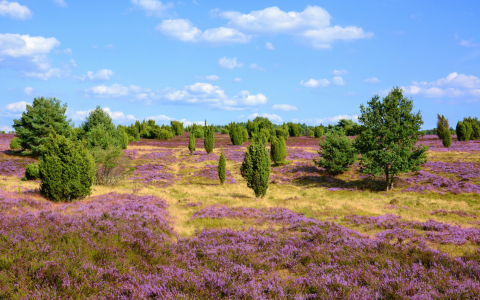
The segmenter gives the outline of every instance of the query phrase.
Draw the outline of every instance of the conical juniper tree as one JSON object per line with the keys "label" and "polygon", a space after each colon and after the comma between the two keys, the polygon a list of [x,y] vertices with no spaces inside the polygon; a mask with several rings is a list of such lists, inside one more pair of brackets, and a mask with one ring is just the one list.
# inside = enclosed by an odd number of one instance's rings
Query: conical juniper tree
{"label": "conical juniper tree", "polygon": [[268,188],[268,184],[270,173],[270,159],[268,151],[264,145],[256,139],[252,139],[252,144],[248,146],[245,156],[240,169],[242,177],[246,180],[247,186],[253,190],[255,194],[255,197],[264,197]]}
{"label": "conical juniper tree", "polygon": [[285,159],[287,154],[286,151],[286,147],[285,142],[282,136],[280,137],[272,137],[271,140],[270,156],[272,161],[277,165],[284,164],[286,163]]}
{"label": "conical juniper tree", "polygon": [[223,145],[221,148],[221,154],[219,159],[218,168],[218,174],[221,184],[223,185],[225,181],[226,177],[226,159],[223,152]]}
{"label": "conical juniper tree", "polygon": [[192,155],[195,150],[196,150],[195,143],[195,131],[191,131],[193,132],[190,132],[189,143],[188,148],[191,153]]}
{"label": "conical juniper tree", "polygon": [[429,148],[425,146],[415,146],[420,134],[419,130],[423,123],[421,112],[412,113],[413,105],[413,100],[403,96],[403,91],[396,86],[381,102],[378,95],[374,96],[368,103],[368,107],[360,106],[361,114],[359,118],[360,123],[363,123],[364,130],[356,139],[354,145],[361,155],[360,160],[360,166],[363,173],[374,175],[385,174],[385,183],[387,191],[394,188],[394,178],[397,174],[419,170],[420,165],[426,162],[426,152]]}
{"label": "conical juniper tree", "polygon": [[457,140],[460,141],[465,141],[466,129],[466,128],[463,122],[462,121],[458,121],[456,128]]}
{"label": "conical juniper tree", "polygon": [[449,130],[444,130],[443,135],[442,142],[443,146],[448,148],[449,147],[451,146],[451,134]]}
{"label": "conical juniper tree", "polygon": [[213,151],[214,147],[215,132],[214,125],[207,126],[206,120],[204,130],[205,130],[204,141],[204,147],[207,153],[208,154],[209,154]]}

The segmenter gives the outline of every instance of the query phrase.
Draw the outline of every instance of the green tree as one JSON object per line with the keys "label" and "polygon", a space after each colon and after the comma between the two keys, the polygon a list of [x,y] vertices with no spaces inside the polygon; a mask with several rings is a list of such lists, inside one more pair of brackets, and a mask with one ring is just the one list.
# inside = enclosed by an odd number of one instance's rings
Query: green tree
{"label": "green tree", "polygon": [[113,125],[105,125],[104,123],[100,123],[95,126],[90,128],[86,134],[86,138],[88,149],[92,149],[98,147],[103,148],[101,149],[106,149],[111,146],[117,147],[121,147],[121,133],[115,129]]}
{"label": "green tree", "polygon": [[103,124],[105,128],[112,129],[112,126],[114,129],[114,124],[112,123],[112,119],[109,114],[105,111],[99,106],[97,106],[94,110],[90,112],[86,119],[82,124],[81,126],[86,134],[92,130],[92,129],[100,124]]}
{"label": "green tree", "polygon": [[190,131],[189,142],[188,148],[192,155],[193,153],[196,149],[195,144],[195,131],[191,132]]}
{"label": "green tree", "polygon": [[318,152],[320,156],[317,162],[318,166],[325,168],[328,173],[334,175],[342,173],[349,170],[351,166],[357,161],[357,150],[353,147],[353,143],[351,139],[345,135],[344,129],[340,127],[338,130],[331,130],[327,132],[325,140],[319,142],[320,149]]}
{"label": "green tree", "polygon": [[384,173],[386,187],[387,191],[394,188],[394,176],[401,173],[419,170],[419,166],[426,162],[426,152],[429,147],[415,147],[416,143],[420,134],[420,128],[423,123],[421,112],[412,113],[413,105],[413,100],[403,96],[403,91],[397,87],[392,90],[381,102],[378,95],[374,96],[368,103],[368,107],[360,106],[361,114],[359,121],[363,124],[364,130],[355,140],[354,146],[361,153],[360,164],[361,170],[367,174],[379,175]]}
{"label": "green tree", "polygon": [[229,133],[231,141],[233,145],[242,145],[243,142],[243,138],[242,127],[237,124],[234,122],[229,125]]}
{"label": "green tree", "polygon": [[445,130],[443,133],[442,143],[444,147],[448,147],[447,148],[451,146],[451,132],[449,130]]}
{"label": "green tree", "polygon": [[463,122],[458,120],[456,128],[457,138],[458,141],[465,141],[466,129],[466,128]]}
{"label": "green tree", "polygon": [[276,137],[272,137],[271,141],[270,156],[272,161],[277,165],[285,163],[285,159],[287,155],[285,142],[282,136],[278,138]]}
{"label": "green tree", "polygon": [[314,134],[315,138],[319,138],[323,137],[324,133],[325,129],[324,131],[324,126],[322,125],[318,126],[315,126],[314,130]]}
{"label": "green tree", "polygon": [[249,137],[247,129],[243,128],[242,131],[243,142],[249,141],[248,140]]}
{"label": "green tree", "polygon": [[62,106],[60,101],[55,98],[36,97],[31,105],[27,105],[26,110],[20,119],[15,119],[13,127],[16,132],[16,136],[19,140],[21,147],[29,152],[33,154],[40,154],[42,146],[46,143],[49,135],[54,130],[58,135],[62,135],[68,138],[71,138],[71,127],[69,123],[72,120],[67,120],[65,113],[67,109],[67,105],[66,103]]}
{"label": "green tree", "polygon": [[214,125],[209,125],[211,126],[205,126],[205,130],[204,147],[207,153],[208,154],[212,153],[213,149],[214,149],[215,137],[215,129]]}
{"label": "green tree", "polygon": [[121,146],[122,149],[126,149],[128,148],[129,138],[128,134],[126,133],[124,129],[120,127],[119,130],[118,128],[120,134],[121,140],[120,142]]}
{"label": "green tree", "polygon": [[469,141],[471,138],[473,130],[472,124],[469,122],[467,121],[469,120],[464,120],[464,122],[463,122],[466,128],[465,137],[465,141]]}
{"label": "green tree", "polygon": [[256,142],[252,140],[252,144],[248,146],[245,156],[240,169],[242,177],[246,180],[247,186],[253,190],[255,194],[255,197],[264,197],[268,188],[268,184],[270,173],[270,158],[267,150],[263,144]]}
{"label": "green tree", "polygon": [[297,124],[290,122],[287,124],[289,129],[289,133],[291,137],[300,137],[302,134],[303,130],[300,124]]}
{"label": "green tree", "polygon": [[171,121],[171,127],[172,127],[174,132],[176,136],[180,136],[183,135],[184,131],[183,123],[182,123],[178,121]]}
{"label": "green tree", "polygon": [[437,136],[441,139],[443,139],[443,133],[444,135],[445,131],[448,131],[450,126],[447,118],[446,120],[444,115],[440,116],[441,115],[437,114]]}
{"label": "green tree", "polygon": [[18,150],[21,149],[21,146],[18,138],[13,138],[10,143],[10,149],[14,150]]}
{"label": "green tree", "polygon": [[223,145],[221,148],[221,154],[219,159],[218,168],[218,174],[220,181],[222,185],[224,184],[226,177],[226,160],[223,151]]}
{"label": "green tree", "polygon": [[95,163],[93,158],[87,149],[84,143],[74,142],[61,135],[56,135],[54,131],[46,141],[41,154],[38,166],[41,183],[40,191],[45,197],[54,201],[69,201],[85,197],[91,193],[91,187],[93,183],[95,174]]}

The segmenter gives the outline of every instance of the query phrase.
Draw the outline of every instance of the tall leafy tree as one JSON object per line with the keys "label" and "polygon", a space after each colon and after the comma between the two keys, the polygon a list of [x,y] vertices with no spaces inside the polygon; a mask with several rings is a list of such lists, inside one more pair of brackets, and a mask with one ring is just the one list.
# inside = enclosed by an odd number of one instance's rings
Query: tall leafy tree
{"label": "tall leafy tree", "polygon": [[255,197],[264,197],[268,188],[268,184],[270,173],[270,158],[267,150],[264,145],[254,138],[251,145],[249,145],[246,152],[240,169],[242,177],[247,181],[247,186],[253,190],[255,194]]}
{"label": "tall leafy tree", "polygon": [[68,120],[65,114],[67,109],[67,104],[61,105],[61,101],[55,98],[36,97],[31,105],[27,105],[26,110],[20,119],[14,119],[13,127],[16,132],[16,136],[19,140],[21,147],[29,152],[33,154],[40,154],[42,147],[46,142],[50,133],[54,131],[59,135],[69,138],[71,137],[71,120]]}
{"label": "tall leafy tree", "polygon": [[420,165],[426,162],[426,152],[429,147],[421,146],[415,146],[420,134],[420,128],[423,123],[421,112],[413,113],[413,100],[403,96],[403,91],[396,86],[381,102],[378,95],[374,96],[368,103],[368,107],[360,106],[361,114],[359,120],[363,125],[363,132],[356,139],[354,145],[361,155],[360,162],[360,166],[363,172],[367,174],[378,175],[385,174],[385,183],[387,191],[394,188],[394,177],[401,173],[418,170]]}

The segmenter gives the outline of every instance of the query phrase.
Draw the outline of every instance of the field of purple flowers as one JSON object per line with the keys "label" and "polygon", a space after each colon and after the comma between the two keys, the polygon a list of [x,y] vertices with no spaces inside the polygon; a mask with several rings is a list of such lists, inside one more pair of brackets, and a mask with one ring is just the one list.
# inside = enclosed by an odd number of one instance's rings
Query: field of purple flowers
{"label": "field of purple flowers", "polygon": [[[372,190],[372,179],[359,173],[357,165],[343,175],[331,176],[312,162],[318,157],[318,139],[304,137],[287,139],[288,165],[272,167],[270,187],[266,198],[256,201],[238,172],[246,146],[232,146],[227,135],[217,135],[214,153],[207,155],[203,148],[203,140],[197,139],[197,151],[190,155],[187,134],[167,141],[142,140],[131,144],[125,152],[135,170],[122,186],[109,189],[94,187],[94,194],[82,200],[59,204],[43,199],[33,187],[36,183],[20,181],[26,165],[36,159],[18,155],[7,149],[12,135],[0,135],[0,299],[267,299],[475,299],[480,293],[480,224],[478,220],[480,204],[480,164],[476,156],[480,153],[480,142],[455,142],[447,152],[440,148],[441,144],[433,135],[422,138],[419,143],[430,144],[429,157],[433,158],[417,172],[399,177],[396,191],[387,193]],[[227,179],[224,187],[220,186],[216,168],[222,145],[227,161]],[[186,227],[195,229],[189,235],[182,231]],[[455,159],[439,160],[454,155]]]}

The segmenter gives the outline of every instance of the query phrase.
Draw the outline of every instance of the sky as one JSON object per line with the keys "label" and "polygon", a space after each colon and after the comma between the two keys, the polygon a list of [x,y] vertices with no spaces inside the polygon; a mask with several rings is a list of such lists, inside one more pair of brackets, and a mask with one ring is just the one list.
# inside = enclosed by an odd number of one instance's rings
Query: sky
{"label": "sky", "polygon": [[171,2],[152,0],[81,1],[65,0],[0,0],[0,130],[12,130],[13,119],[18,118],[35,97],[55,97],[68,105],[67,115],[78,127],[92,109],[99,105],[110,114],[115,124],[132,124],[135,120],[153,119],[160,124],[180,119],[185,125],[206,120],[210,124],[227,124],[233,121],[240,122],[260,116],[268,117],[273,123],[298,122],[313,125],[337,123],[340,118],[357,120],[361,104],[365,105],[375,94],[385,97],[394,86],[403,87],[404,95],[414,100],[414,112],[421,110],[424,122],[423,129],[435,128],[437,114],[445,115],[453,126],[466,116],[480,117],[480,1],[412,0],[317,1],[249,0],[240,1],[190,0]]}

